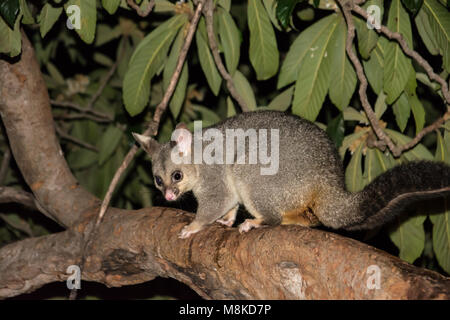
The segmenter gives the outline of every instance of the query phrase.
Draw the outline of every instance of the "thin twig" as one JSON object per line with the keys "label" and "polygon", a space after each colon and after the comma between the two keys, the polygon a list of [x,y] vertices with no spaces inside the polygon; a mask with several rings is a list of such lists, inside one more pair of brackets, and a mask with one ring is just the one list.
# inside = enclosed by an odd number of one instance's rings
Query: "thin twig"
{"label": "thin twig", "polygon": [[121,46],[119,49],[118,58],[117,56],[116,60],[104,78],[101,84],[94,95],[92,96],[87,105],[86,109],[89,110],[93,110],[93,106],[95,102],[99,97],[114,74],[122,58],[125,51],[125,45],[126,41],[123,41]]}
{"label": "thin twig", "polygon": [[58,126],[56,124],[55,127],[56,131],[61,138],[65,140],[69,141],[78,145],[86,149],[97,152],[99,151],[98,148],[90,144],[76,138],[67,133]]}
{"label": "thin twig", "polygon": [[0,170],[0,185],[3,185],[5,178],[6,180],[6,175],[10,165],[11,153],[11,151],[9,147],[7,147],[7,149],[4,154],[1,165]]}
{"label": "thin twig", "polygon": [[[153,118],[152,124],[144,131],[143,135],[156,135],[158,130],[159,124],[162,116],[167,107],[172,96],[181,73],[181,71],[191,44],[193,36],[197,27],[203,6],[204,1],[199,1],[193,17],[192,17],[188,31],[184,43],[177,61],[177,64],[166,91],[162,100],[156,108]],[[122,175],[133,159],[138,149],[136,143],[129,151],[114,176],[108,188],[107,192],[103,201],[95,224],[92,230],[89,234],[81,252],[82,258],[80,268],[82,271],[85,261],[85,254],[90,243],[95,237],[97,231],[111,200],[114,191]],[[70,294],[69,299],[73,301],[76,297],[76,289],[73,289]]]}
{"label": "thin twig", "polygon": [[68,108],[75,110],[83,114],[91,114],[97,118],[94,121],[100,122],[99,121],[107,122],[105,121],[113,121],[113,117],[107,114],[101,112],[94,109],[90,109],[82,107],[78,104],[70,101],[64,101],[50,100],[51,104],[57,107],[61,107]]}
{"label": "thin twig", "polygon": [[37,208],[35,204],[35,199],[33,194],[22,190],[11,187],[0,187],[0,203],[18,203],[23,205],[28,208],[36,210]]}
{"label": "thin twig", "polygon": [[212,0],[207,0],[205,5],[204,14],[206,22],[206,27],[209,44],[210,48],[212,52],[215,63],[219,71],[226,83],[228,89],[233,98],[237,101],[240,106],[242,111],[246,112],[250,111],[245,102],[236,89],[234,85],[233,80],[231,76],[227,71],[221,59],[219,52],[217,43],[215,38],[214,29],[213,13],[214,9],[214,4]]}
{"label": "thin twig", "polygon": [[395,153],[396,147],[392,141],[385,133],[379,125],[378,120],[368,100],[367,93],[368,82],[361,63],[353,50],[352,46],[355,35],[355,27],[351,11],[352,1],[338,0],[339,4],[340,4],[348,26],[346,44],[346,51],[356,70],[357,75],[360,82],[359,93],[361,102],[370,123],[377,137],[386,144],[396,157],[400,155]]}
{"label": "thin twig", "polygon": [[155,0],[151,0],[145,9],[141,10],[140,6],[135,3],[134,0],[127,0],[127,4],[136,11],[138,15],[142,17],[146,17],[152,10],[155,4]]}
{"label": "thin twig", "polygon": [[[395,157],[399,157],[403,152],[412,148],[417,145],[424,136],[440,127],[444,122],[450,118],[450,109],[448,108],[446,113],[432,124],[424,128],[409,142],[403,145],[395,145],[379,125],[378,120],[367,98],[367,89],[368,83],[361,64],[353,50],[352,45],[355,35],[355,28],[352,14],[352,10],[363,16],[366,20],[370,16],[360,7],[354,4],[350,1],[338,0],[342,8],[343,13],[346,19],[348,27],[346,45],[346,51],[355,68],[360,84],[359,93],[362,105],[373,129],[379,140],[374,145],[383,150],[386,145]],[[400,45],[403,51],[418,62],[426,71],[430,78],[440,83],[444,97],[449,102],[449,98],[448,87],[444,79],[434,73],[431,67],[426,60],[421,57],[417,52],[409,48],[401,34],[390,31],[387,27],[381,25],[380,31],[390,39],[395,39]]]}
{"label": "thin twig", "polygon": [[108,119],[99,117],[86,113],[81,113],[79,114],[67,114],[55,115],[54,118],[56,120],[75,120],[86,119],[94,121],[100,123],[107,123],[112,122],[112,119]]}

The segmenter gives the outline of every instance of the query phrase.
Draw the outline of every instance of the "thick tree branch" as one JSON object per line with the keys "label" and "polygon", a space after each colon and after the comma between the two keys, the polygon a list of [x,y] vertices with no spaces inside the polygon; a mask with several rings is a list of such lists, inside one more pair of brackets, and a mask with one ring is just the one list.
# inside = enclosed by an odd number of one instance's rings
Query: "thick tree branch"
{"label": "thick tree branch", "polygon": [[4,60],[0,60],[0,114],[5,126],[13,156],[25,180],[33,192],[38,202],[54,219],[64,226],[70,226],[78,219],[81,213],[94,206],[98,205],[99,200],[79,186],[69,169],[55,134],[55,129],[47,89],[32,47],[26,35],[22,32],[22,50],[21,59],[15,63],[10,63]]}
{"label": "thick tree branch", "polygon": [[[211,299],[450,299],[450,279],[428,270],[415,267],[397,258],[354,240],[332,233],[296,226],[267,227],[240,234],[236,228],[228,228],[216,223],[186,240],[177,238],[178,231],[193,219],[194,215],[171,209],[154,207],[137,211],[109,209],[86,256],[83,279],[102,283],[114,287],[146,282],[157,276],[174,278],[188,285],[204,298]],[[79,265],[83,236],[95,223],[96,210],[86,212],[86,220],[68,231],[43,237],[30,239],[8,245],[0,249],[0,299],[33,291],[46,283],[66,280],[66,268],[71,264]],[[375,281],[373,270],[379,270],[379,282]]]}

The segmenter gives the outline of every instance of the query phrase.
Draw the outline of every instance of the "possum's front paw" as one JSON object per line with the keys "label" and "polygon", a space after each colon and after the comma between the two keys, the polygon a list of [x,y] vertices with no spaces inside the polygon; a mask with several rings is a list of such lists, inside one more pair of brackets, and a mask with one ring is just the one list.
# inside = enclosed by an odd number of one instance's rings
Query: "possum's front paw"
{"label": "possum's front paw", "polygon": [[242,233],[247,232],[252,229],[254,228],[258,228],[262,227],[261,222],[262,224],[262,220],[260,219],[246,219],[243,223],[239,225],[239,232]]}
{"label": "possum's front paw", "polygon": [[184,227],[181,231],[178,236],[181,239],[185,239],[189,237],[193,234],[196,233],[202,229],[202,226],[194,222],[192,222],[192,223]]}

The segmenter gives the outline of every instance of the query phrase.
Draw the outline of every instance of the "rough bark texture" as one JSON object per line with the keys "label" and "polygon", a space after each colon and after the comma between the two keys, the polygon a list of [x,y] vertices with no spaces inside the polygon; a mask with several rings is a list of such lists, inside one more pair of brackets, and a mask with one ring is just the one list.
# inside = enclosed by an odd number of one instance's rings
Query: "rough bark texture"
{"label": "rough bark texture", "polygon": [[[175,278],[185,283],[204,298],[230,299],[407,299],[450,298],[450,280],[434,272],[415,267],[392,256],[357,241],[328,232],[296,226],[282,226],[261,228],[242,235],[235,229],[216,224],[186,240],[177,238],[177,232],[194,218],[192,214],[172,209],[156,208],[134,211],[112,209],[108,211],[87,257],[83,278],[113,286],[120,286],[148,281],[158,276]],[[43,237],[29,239],[6,246],[0,250],[0,297],[12,296],[31,291],[49,282],[64,280],[67,266],[80,263],[79,253],[84,232],[92,226],[96,211],[90,211],[83,222],[64,232]],[[368,289],[367,284],[372,274],[367,270],[373,264],[380,268],[380,289]]]}
{"label": "rough bark texture", "polygon": [[[109,208],[87,255],[82,279],[104,283],[109,286],[120,286],[148,281],[158,276],[175,278],[185,283],[204,298],[233,299],[405,299],[450,298],[450,279],[431,271],[415,267],[381,251],[354,240],[320,230],[291,226],[264,227],[241,235],[236,229],[215,224],[186,240],[178,239],[177,235],[181,228],[192,220],[193,215],[179,210],[155,208],[132,211]],[[47,283],[65,280],[67,266],[80,263],[80,254],[84,238],[95,222],[99,207],[99,200],[79,186],[68,168],[55,135],[47,91],[31,46],[24,36],[23,54],[19,62],[13,64],[0,60],[0,112],[7,131],[14,157],[23,175],[39,202],[55,220],[69,228],[64,232],[16,242],[0,248],[0,298],[10,297],[32,291]],[[380,289],[369,289],[367,284],[372,274],[367,269],[373,265],[378,266],[380,273]]]}
{"label": "rough bark texture", "polygon": [[98,204],[99,200],[79,186],[67,165],[55,133],[55,128],[51,111],[49,98],[47,89],[32,47],[24,33],[21,59],[15,63],[0,60],[0,114],[4,123],[14,158],[21,171],[24,178],[40,204],[57,222],[66,227],[72,225],[85,210]]}

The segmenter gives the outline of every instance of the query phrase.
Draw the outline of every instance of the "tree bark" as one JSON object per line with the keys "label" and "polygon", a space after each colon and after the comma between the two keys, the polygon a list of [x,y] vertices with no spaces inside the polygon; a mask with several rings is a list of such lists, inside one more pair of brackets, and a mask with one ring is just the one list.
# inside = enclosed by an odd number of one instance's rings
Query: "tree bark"
{"label": "tree bark", "polygon": [[[157,276],[174,278],[186,284],[206,299],[450,299],[450,279],[435,272],[413,266],[379,250],[354,240],[328,232],[296,226],[263,227],[241,235],[236,229],[214,224],[188,239],[178,239],[177,235],[181,228],[193,219],[193,215],[179,210],[156,207],[134,211],[109,208],[87,255],[82,276],[84,280],[99,282],[111,287],[140,283],[151,280]],[[47,91],[30,43],[23,34],[23,52],[20,60],[14,64],[0,59],[0,110],[14,157],[25,179],[35,196],[51,217],[67,228],[65,232],[19,241],[0,248],[0,298],[11,297],[32,291],[48,283],[67,279],[67,266],[80,264],[80,255],[85,237],[94,225],[99,208],[99,200],[79,186],[68,168],[56,138]]]}

